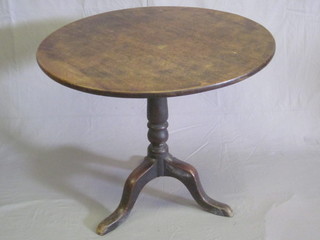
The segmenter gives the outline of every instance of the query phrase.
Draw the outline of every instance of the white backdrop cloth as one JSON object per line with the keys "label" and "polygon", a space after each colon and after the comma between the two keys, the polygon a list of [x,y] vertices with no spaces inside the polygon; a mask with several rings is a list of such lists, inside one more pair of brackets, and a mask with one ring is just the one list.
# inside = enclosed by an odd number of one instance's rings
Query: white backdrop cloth
{"label": "white backdrop cloth", "polygon": [[105,237],[109,239],[144,239],[263,240],[316,240],[320,239],[320,21],[320,0],[156,0],[152,1],[138,0],[0,0],[0,240],[45,240],[104,239],[94,233],[96,224],[114,210],[119,203],[125,179],[147,152],[146,101],[142,99],[125,99],[97,96],[79,92],[60,85],[48,78],[37,66],[35,55],[37,46],[49,33],[70,22],[91,15],[118,9],[162,5],[203,7],[235,13],[249,18],[262,24],[274,35],[277,45],[276,53],[271,63],[259,73],[240,83],[214,91],[169,99],[169,144],[171,153],[195,166],[198,170],[205,189],[209,195],[232,206],[236,215],[232,218],[219,217],[201,210],[194,202],[185,187],[175,179],[160,178],[153,181],[144,189],[128,219],[117,229]]}

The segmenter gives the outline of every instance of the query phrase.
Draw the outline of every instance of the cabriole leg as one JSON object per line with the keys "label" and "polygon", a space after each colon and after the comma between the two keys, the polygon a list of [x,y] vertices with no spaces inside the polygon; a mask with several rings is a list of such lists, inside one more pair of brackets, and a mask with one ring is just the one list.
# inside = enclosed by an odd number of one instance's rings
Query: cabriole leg
{"label": "cabriole leg", "polygon": [[156,162],[151,159],[146,158],[134,171],[130,174],[125,183],[121,200],[119,205],[115,211],[108,217],[99,224],[96,231],[100,235],[104,235],[109,232],[113,230],[126,219],[138,197],[139,193],[146,184],[157,176],[157,171]]}
{"label": "cabriole leg", "polygon": [[187,188],[197,203],[204,209],[212,213],[217,215],[230,217],[234,215],[233,214],[232,209],[227,205],[223,203],[217,201],[209,197],[205,192],[201,184],[197,170],[191,165],[187,163],[172,157],[171,160],[166,161],[166,170],[165,172],[166,176],[170,176],[175,178],[181,181]]}

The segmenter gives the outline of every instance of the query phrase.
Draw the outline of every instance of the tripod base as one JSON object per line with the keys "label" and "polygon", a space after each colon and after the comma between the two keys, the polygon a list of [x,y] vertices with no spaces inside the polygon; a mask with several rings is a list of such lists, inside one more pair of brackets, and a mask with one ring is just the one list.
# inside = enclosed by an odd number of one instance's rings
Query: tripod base
{"label": "tripod base", "polygon": [[148,182],[157,177],[164,176],[171,176],[181,181],[188,189],[198,204],[206,210],[214,214],[222,216],[232,216],[232,209],[227,205],[211,199],[204,191],[201,185],[197,171],[193,166],[177,159],[170,155],[168,149],[166,142],[168,138],[168,133],[167,129],[168,125],[168,113],[167,98],[148,98],[147,107],[148,129],[149,127],[148,136],[150,143],[148,150],[148,155],[140,165],[131,173],[126,181],[123,192],[122,198],[119,205],[115,211],[98,225],[97,232],[99,235],[103,235],[115,229],[129,214],[141,190]]}
{"label": "tripod base", "polygon": [[115,229],[118,225],[122,223],[129,214],[141,190],[148,182],[157,177],[164,176],[171,176],[181,181],[188,189],[195,200],[201,207],[207,211],[217,215],[230,217],[233,215],[232,210],[229,206],[212,199],[205,193],[201,185],[198,174],[195,168],[189,164],[179,160],[169,155],[164,159],[158,159],[158,160],[146,157],[142,163],[131,173],[126,181],[123,192],[122,198],[118,207],[113,213],[99,224],[96,231],[98,235],[103,235]]}

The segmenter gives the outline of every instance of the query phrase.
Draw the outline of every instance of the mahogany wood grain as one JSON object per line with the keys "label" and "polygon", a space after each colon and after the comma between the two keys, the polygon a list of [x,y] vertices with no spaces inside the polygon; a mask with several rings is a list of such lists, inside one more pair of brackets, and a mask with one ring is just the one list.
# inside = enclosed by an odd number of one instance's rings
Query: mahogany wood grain
{"label": "mahogany wood grain", "polygon": [[37,58],[39,64],[46,74],[61,84],[83,91],[95,94],[122,97],[166,97],[190,94],[214,89],[240,81],[257,72],[269,62],[275,52],[275,43],[273,37],[264,27],[253,21],[234,14],[207,9],[183,7],[146,7],[114,11],[93,16],[68,24],[50,35],[43,41],[38,49]]}

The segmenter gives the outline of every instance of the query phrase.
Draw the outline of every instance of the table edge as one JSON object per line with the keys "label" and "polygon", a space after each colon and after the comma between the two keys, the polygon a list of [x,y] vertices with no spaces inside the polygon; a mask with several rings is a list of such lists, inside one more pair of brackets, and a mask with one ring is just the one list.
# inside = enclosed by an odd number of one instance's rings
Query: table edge
{"label": "table edge", "polygon": [[271,56],[257,68],[250,72],[244,75],[219,83],[197,88],[190,88],[175,90],[166,91],[142,92],[134,92],[114,91],[110,91],[95,89],[90,89],[90,88],[72,84],[56,77],[46,70],[46,69],[42,67],[37,58],[37,62],[42,71],[49,77],[58,83],[72,89],[91,94],[104,96],[124,98],[142,98],[165,97],[174,97],[195,94],[204,92],[216,89],[235,84],[244,80],[250,77],[261,70],[268,65],[268,64],[272,59],[276,50],[275,46]]}

